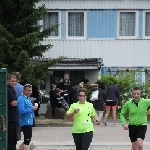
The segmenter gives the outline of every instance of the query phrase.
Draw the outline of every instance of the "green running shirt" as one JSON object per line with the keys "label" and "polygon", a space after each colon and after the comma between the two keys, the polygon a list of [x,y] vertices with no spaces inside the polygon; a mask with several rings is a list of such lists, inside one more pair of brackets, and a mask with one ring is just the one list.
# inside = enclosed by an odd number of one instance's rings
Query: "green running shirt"
{"label": "green running shirt", "polygon": [[122,107],[121,113],[120,114],[120,118],[122,125],[125,125],[126,124],[125,115],[127,113],[129,113],[129,124],[132,125],[147,125],[147,113],[146,115],[147,109],[150,105],[150,99],[148,99],[140,98],[139,103],[138,101],[138,106],[136,106],[136,105],[133,100],[133,99],[126,102]]}
{"label": "green running shirt", "polygon": [[79,102],[75,103],[72,104],[67,112],[67,114],[72,113],[76,108],[77,110],[77,108],[81,110],[76,114],[74,116],[74,121],[72,129],[72,133],[83,133],[87,132],[94,131],[93,124],[91,118],[93,116],[96,114],[95,111],[94,107],[93,109],[93,104],[86,101],[85,100],[85,104],[80,104]]}

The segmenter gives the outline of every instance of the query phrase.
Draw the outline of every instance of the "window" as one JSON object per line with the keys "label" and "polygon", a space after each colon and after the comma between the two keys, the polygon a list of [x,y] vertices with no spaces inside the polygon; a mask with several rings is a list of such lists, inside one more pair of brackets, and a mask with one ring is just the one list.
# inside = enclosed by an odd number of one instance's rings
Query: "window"
{"label": "window", "polygon": [[85,12],[67,12],[67,36],[70,37],[85,37]]}
{"label": "window", "polygon": [[[44,16],[43,21],[43,30],[44,30],[53,26],[53,25],[57,25],[60,24],[59,20],[60,22],[59,16],[59,12],[46,12],[48,13]],[[56,30],[51,32],[50,36],[53,37],[58,37],[59,35],[59,31],[60,29],[59,26]]]}
{"label": "window", "polygon": [[150,36],[150,12],[146,12],[144,13],[145,17],[143,18],[145,18],[144,31],[144,36],[146,37]]}
{"label": "window", "polygon": [[119,37],[130,38],[137,37],[137,12],[133,11],[129,12],[125,11],[121,12],[119,12],[119,17],[118,24],[119,28],[118,35]]}

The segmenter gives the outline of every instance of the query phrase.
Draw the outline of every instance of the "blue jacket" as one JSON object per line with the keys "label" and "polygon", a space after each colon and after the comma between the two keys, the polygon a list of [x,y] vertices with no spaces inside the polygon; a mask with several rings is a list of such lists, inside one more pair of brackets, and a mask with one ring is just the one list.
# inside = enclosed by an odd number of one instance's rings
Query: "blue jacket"
{"label": "blue jacket", "polygon": [[18,99],[18,108],[20,117],[20,121],[19,122],[21,126],[28,125],[33,125],[34,112],[31,101],[30,102],[30,98],[24,95],[21,95]]}

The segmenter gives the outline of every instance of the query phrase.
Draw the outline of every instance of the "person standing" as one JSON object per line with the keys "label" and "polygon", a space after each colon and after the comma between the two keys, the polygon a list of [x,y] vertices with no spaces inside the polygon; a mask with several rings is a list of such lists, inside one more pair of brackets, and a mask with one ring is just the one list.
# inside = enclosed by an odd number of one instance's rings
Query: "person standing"
{"label": "person standing", "polygon": [[50,93],[49,91],[50,98],[50,102],[52,110],[51,112],[52,114],[53,119],[55,119],[55,112],[56,102],[54,98],[54,97],[56,94],[56,85],[55,84],[51,84]]}
{"label": "person standing", "polygon": [[[64,78],[63,82],[60,82],[58,86],[58,88],[62,90],[62,95],[63,93],[64,98],[66,101],[67,102],[70,104],[73,102],[72,97],[72,85],[69,79],[69,74],[67,73],[64,74]],[[67,96],[65,96],[66,93]]]}
{"label": "person standing", "polygon": [[32,106],[31,99],[30,101],[30,96],[32,92],[32,85],[28,84],[25,84],[23,88],[23,93],[18,99],[18,106],[20,118],[20,121],[19,122],[22,128],[24,137],[24,142],[19,146],[19,150],[29,150],[29,146],[32,136],[32,130],[34,114],[34,110],[37,110],[38,106],[39,105],[35,106]]}
{"label": "person standing", "polygon": [[74,142],[76,146],[76,150],[88,150],[89,147],[91,142],[92,142],[94,128],[93,125],[91,118],[91,117],[95,120],[97,121],[97,116],[94,109],[93,104],[86,101],[87,95],[87,90],[84,88],[80,88],[78,92],[78,98],[80,100],[76,103],[71,104],[71,105],[69,109],[66,114],[67,119],[74,118],[74,120],[72,128],[72,134],[74,141]]}
{"label": "person standing", "polygon": [[63,83],[63,78],[59,77],[58,79],[58,83],[56,84],[57,88],[62,81]]}
{"label": "person standing", "polygon": [[[38,113],[40,106],[40,100],[39,96],[40,92],[38,91],[38,87],[34,85],[32,85],[32,93],[30,97],[31,97],[35,98],[34,103],[37,103],[38,105],[37,111],[36,109],[34,112],[35,117],[39,117],[39,113]],[[32,125],[35,126],[35,125],[36,124]]]}
{"label": "person standing", "polygon": [[[124,129],[125,130],[129,130],[129,135],[132,145],[132,150],[143,150],[143,143],[147,129],[147,110],[150,105],[150,99],[145,99],[140,97],[141,95],[141,89],[138,87],[134,87],[132,91],[133,99],[127,101],[122,107],[120,115],[120,120],[122,125]],[[128,112],[129,116],[129,125],[126,124],[125,116]]]}
{"label": "person standing", "polygon": [[7,115],[8,113],[8,134],[7,138],[8,136],[7,142],[8,140],[7,150],[16,150],[17,138],[17,123],[18,119],[17,102],[17,98],[16,93],[14,89],[14,88],[16,84],[17,80],[15,75],[11,75],[8,77],[7,92],[7,101],[8,105],[6,106],[8,106],[7,111],[8,109]]}
{"label": "person standing", "polygon": [[[16,93],[17,99],[21,96],[23,91],[23,87],[19,82],[19,81],[21,77],[20,73],[18,72],[13,72],[12,75],[15,75],[17,80],[17,82],[14,88],[14,89]],[[19,110],[18,112],[18,116],[17,129],[17,141],[21,140],[21,127],[19,123]]]}
{"label": "person standing", "polygon": [[79,85],[75,85],[72,89],[73,89],[73,102],[77,102],[78,100],[78,92],[80,88],[83,88],[84,84],[84,82],[80,82]]}
{"label": "person standing", "polygon": [[106,91],[104,89],[105,85],[104,82],[103,82],[99,80],[94,84],[89,85],[92,86],[93,91],[94,91],[98,90],[99,91],[98,96],[98,100],[96,100],[92,102],[95,110],[96,110],[96,112],[98,119],[98,124],[101,125],[102,121],[102,119],[104,111],[104,104],[106,100]]}
{"label": "person standing", "polygon": [[112,109],[112,111],[113,125],[111,126],[115,127],[116,125],[116,111],[117,105],[119,109],[120,106],[118,106],[120,102],[120,91],[116,82],[114,82],[113,85],[111,85],[108,89],[106,93],[106,103],[105,101],[106,112],[104,118],[103,125],[105,125],[106,127],[107,123],[106,125],[106,120],[108,117],[108,116],[110,113],[111,107]]}

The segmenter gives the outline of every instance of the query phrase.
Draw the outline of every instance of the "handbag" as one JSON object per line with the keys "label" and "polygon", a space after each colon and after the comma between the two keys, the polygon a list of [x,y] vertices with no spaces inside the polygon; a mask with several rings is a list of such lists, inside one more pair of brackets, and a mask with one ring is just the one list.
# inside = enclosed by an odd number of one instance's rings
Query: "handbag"
{"label": "handbag", "polygon": [[99,90],[97,90],[93,92],[92,93],[90,100],[93,101],[98,100],[98,98]]}

